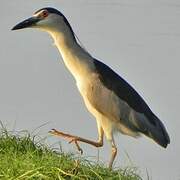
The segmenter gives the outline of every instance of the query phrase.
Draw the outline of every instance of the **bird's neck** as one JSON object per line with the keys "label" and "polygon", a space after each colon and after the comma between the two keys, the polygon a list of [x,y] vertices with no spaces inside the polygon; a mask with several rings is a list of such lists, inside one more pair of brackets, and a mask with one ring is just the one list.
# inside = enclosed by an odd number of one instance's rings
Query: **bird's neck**
{"label": "bird's neck", "polygon": [[59,50],[64,62],[66,66],[72,74],[75,77],[76,81],[81,80],[82,77],[86,77],[89,72],[91,72],[94,68],[93,62],[92,58],[89,53],[88,53],[79,45],[75,39],[74,34],[73,34],[69,31],[61,32],[55,31],[50,33],[54,40],[55,45],[56,45]]}

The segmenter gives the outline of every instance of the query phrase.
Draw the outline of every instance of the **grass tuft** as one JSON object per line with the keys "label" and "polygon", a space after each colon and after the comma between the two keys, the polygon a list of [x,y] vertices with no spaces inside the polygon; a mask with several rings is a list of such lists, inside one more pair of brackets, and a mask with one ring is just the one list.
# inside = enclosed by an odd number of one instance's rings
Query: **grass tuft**
{"label": "grass tuft", "polygon": [[44,145],[39,142],[35,142],[35,136],[33,137],[28,134],[23,136],[10,134],[6,129],[2,129],[0,133],[0,179],[7,180],[43,180],[67,180],[71,179],[76,180],[95,180],[102,180],[106,179],[113,180],[140,180],[141,178],[136,174],[136,170],[132,168],[120,169],[112,171],[106,168],[101,165],[90,163],[88,160],[75,158],[72,154],[59,153],[48,147]]}

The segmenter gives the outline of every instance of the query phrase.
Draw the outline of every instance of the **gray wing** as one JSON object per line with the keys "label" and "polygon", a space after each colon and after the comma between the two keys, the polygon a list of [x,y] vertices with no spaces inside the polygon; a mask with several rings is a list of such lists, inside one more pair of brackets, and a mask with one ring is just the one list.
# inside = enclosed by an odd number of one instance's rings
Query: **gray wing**
{"label": "gray wing", "polygon": [[[145,114],[148,118],[149,117],[152,115],[152,111],[151,110],[140,95],[136,92],[134,88],[130,85],[121,77],[116,73],[109,67],[101,62],[97,60],[94,60],[95,66],[96,66],[96,70],[103,85],[115,93],[119,98],[127,103],[131,108],[137,112]],[[155,124],[154,120],[150,118],[149,119],[153,125],[154,124]]]}
{"label": "gray wing", "polygon": [[88,96],[89,100],[98,111],[107,116],[114,119],[118,119],[127,127],[133,131],[138,131],[154,139],[158,143],[164,147],[170,142],[169,137],[164,126],[161,121],[157,118],[143,99],[134,89],[132,86],[131,86],[122,78],[110,68],[106,65],[99,61],[94,59],[94,63],[96,68],[95,72],[97,76],[97,78],[93,84],[92,83],[91,91],[88,92]]}

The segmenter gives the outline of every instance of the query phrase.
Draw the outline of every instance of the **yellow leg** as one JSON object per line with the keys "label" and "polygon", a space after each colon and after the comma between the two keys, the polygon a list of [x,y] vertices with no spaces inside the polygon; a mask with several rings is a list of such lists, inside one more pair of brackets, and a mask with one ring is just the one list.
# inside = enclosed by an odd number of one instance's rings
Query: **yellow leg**
{"label": "yellow leg", "polygon": [[114,142],[114,139],[112,139],[111,142],[112,146],[111,144],[111,156],[109,164],[109,168],[112,169],[112,166],[115,158],[117,154],[117,148]]}
{"label": "yellow leg", "polygon": [[78,141],[86,143],[92,145],[96,147],[102,147],[103,145],[103,137],[104,133],[102,128],[98,128],[99,138],[97,142],[93,141],[77,136],[76,136],[69,134],[64,133],[55,129],[53,129],[50,131],[48,132],[54,135],[60,136],[65,138],[68,139],[69,139],[69,143],[70,143],[74,142],[78,150],[78,152],[79,150],[82,155],[83,151],[80,147],[78,143]]}

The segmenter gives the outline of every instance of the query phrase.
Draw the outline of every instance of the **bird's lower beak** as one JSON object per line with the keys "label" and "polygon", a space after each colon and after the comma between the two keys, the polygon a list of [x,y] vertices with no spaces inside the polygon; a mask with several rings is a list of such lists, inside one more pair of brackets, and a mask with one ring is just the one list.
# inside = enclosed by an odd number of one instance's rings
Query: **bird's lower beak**
{"label": "bird's lower beak", "polygon": [[12,30],[16,30],[30,27],[35,26],[38,21],[40,21],[40,18],[36,17],[33,17],[29,18],[19,23],[12,28]]}

